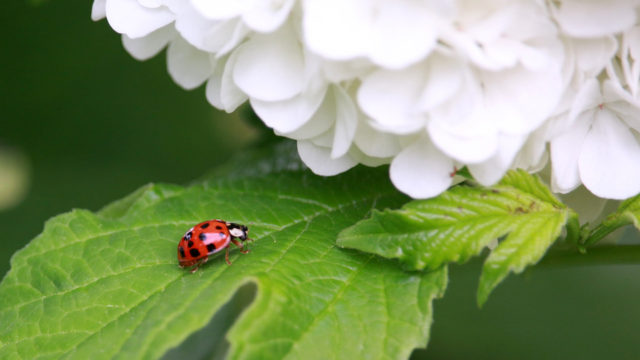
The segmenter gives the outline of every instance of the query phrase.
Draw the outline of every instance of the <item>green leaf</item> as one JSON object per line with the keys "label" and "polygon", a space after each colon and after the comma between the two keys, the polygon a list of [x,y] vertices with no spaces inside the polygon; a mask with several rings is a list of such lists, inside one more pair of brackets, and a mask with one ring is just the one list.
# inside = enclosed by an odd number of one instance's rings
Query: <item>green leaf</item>
{"label": "green leaf", "polygon": [[[432,272],[404,272],[389,260],[335,246],[336,233],[368,215],[372,208],[396,207],[406,201],[389,183],[386,170],[358,168],[336,178],[317,177],[285,157],[277,156],[271,160],[237,161],[241,169],[226,176],[219,175],[187,187],[168,185],[149,185],[95,213],[84,210],[75,210],[48,220],[42,233],[12,258],[12,268],[0,285],[0,359],[64,358],[68,359],[157,358],[209,323],[214,314],[245,284],[254,283],[257,287],[256,298],[234,325],[228,335],[231,345],[229,357],[233,359],[272,358],[407,358],[414,347],[426,346],[432,314],[431,299],[441,296],[446,286],[446,267]],[[198,222],[212,217],[247,224],[254,240],[247,255],[232,249],[230,267],[224,261],[224,255],[213,257],[194,274],[177,267],[177,242],[187,229]],[[291,153],[295,148],[283,145],[274,152]]]}
{"label": "green leaf", "polygon": [[625,218],[627,223],[633,223],[636,228],[640,229],[640,195],[637,195],[622,202],[614,215],[617,215],[621,217]]}
{"label": "green leaf", "polygon": [[632,224],[638,229],[640,229],[640,195],[637,195],[622,202],[614,213],[610,214],[607,218],[595,227],[591,229],[587,229],[586,234],[581,236],[582,243],[586,246],[592,245],[598,242],[619,228],[627,225]]}
{"label": "green leaf", "polygon": [[478,292],[478,303],[483,304],[491,291],[512,271],[519,274],[527,265],[536,263],[560,234],[568,218],[575,215],[553,196],[538,178],[520,170],[509,172],[499,184],[491,188],[465,185],[457,186],[435,198],[411,201],[398,210],[374,211],[371,217],[341,232],[338,238],[338,245],[380,255],[387,258],[397,258],[410,269],[437,269],[449,262],[464,262],[500,238],[506,236],[492,252],[484,264]]}

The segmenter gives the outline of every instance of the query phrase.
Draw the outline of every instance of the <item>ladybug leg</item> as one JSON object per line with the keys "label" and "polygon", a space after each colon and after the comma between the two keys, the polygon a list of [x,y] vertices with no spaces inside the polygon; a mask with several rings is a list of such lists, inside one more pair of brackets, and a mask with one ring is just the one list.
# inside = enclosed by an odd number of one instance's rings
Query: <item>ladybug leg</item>
{"label": "ladybug leg", "polygon": [[228,246],[227,246],[225,254],[225,259],[227,264],[230,265],[232,264],[229,259],[229,250],[230,250]]}
{"label": "ladybug leg", "polygon": [[196,272],[199,268],[200,264],[201,266],[202,261],[198,261],[195,265],[190,271],[192,274]]}
{"label": "ladybug leg", "polygon": [[200,259],[190,271],[192,274],[196,272],[202,264],[206,263],[208,259],[208,257],[206,257],[201,259]]}
{"label": "ladybug leg", "polygon": [[245,254],[249,252],[249,249],[244,247],[244,244],[239,242],[239,241],[234,239],[230,241],[241,249],[240,252],[243,254]]}

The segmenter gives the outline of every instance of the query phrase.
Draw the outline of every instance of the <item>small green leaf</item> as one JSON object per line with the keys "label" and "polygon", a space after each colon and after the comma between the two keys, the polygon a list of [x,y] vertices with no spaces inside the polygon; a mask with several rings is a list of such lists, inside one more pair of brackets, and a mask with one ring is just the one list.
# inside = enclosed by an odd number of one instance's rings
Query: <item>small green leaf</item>
{"label": "small green leaf", "polygon": [[523,271],[526,266],[537,263],[560,234],[567,220],[566,213],[543,213],[524,217],[519,221],[513,221],[509,234],[491,253],[485,261],[480,279],[477,295],[479,306],[483,305],[491,292],[510,272],[519,273]]}
{"label": "small green leaf", "polygon": [[585,234],[581,235],[582,242],[585,247],[595,244],[619,228],[627,225],[632,224],[638,229],[640,229],[640,195],[637,195],[622,202],[616,211],[608,216],[605,220],[592,229],[586,229]]}
{"label": "small green leaf", "polygon": [[[231,344],[229,359],[250,359],[407,358],[413,348],[426,345],[432,314],[431,299],[442,296],[448,276],[444,267],[429,273],[403,271],[390,261],[359,252],[336,248],[335,241],[338,232],[368,215],[372,209],[400,205],[407,200],[392,187],[384,170],[360,168],[338,177],[324,178],[313,175],[299,164],[278,156],[271,160],[237,161],[241,169],[226,176],[218,175],[188,187],[169,185],[148,185],[97,213],[75,210],[48,220],[42,233],[12,258],[12,268],[0,285],[0,359],[64,358],[68,359],[157,358],[209,323],[210,318],[246,283],[255,283],[257,288],[256,299],[231,328],[228,338]],[[194,274],[177,267],[177,241],[191,225],[212,217],[247,224],[254,240],[247,255],[232,249],[230,267],[224,261],[224,255],[214,256]],[[268,159],[278,151],[264,155]]]}
{"label": "small green leaf", "polygon": [[483,304],[492,289],[511,271],[519,273],[528,265],[536,263],[560,234],[562,229],[572,212],[556,199],[538,178],[520,170],[509,172],[499,184],[491,188],[462,185],[455,187],[435,198],[409,202],[399,210],[374,211],[371,217],[341,232],[338,238],[338,245],[380,255],[387,258],[397,258],[410,269],[437,269],[449,262],[465,262],[501,237],[508,235],[493,251],[484,265],[478,293],[478,303]]}
{"label": "small green leaf", "polygon": [[[640,195],[637,195],[622,202],[615,213],[610,216],[609,222],[611,222],[613,218],[620,218],[622,220],[612,221],[619,225],[625,225],[631,223],[633,223],[636,228],[640,230]],[[605,219],[605,224],[607,221]]]}

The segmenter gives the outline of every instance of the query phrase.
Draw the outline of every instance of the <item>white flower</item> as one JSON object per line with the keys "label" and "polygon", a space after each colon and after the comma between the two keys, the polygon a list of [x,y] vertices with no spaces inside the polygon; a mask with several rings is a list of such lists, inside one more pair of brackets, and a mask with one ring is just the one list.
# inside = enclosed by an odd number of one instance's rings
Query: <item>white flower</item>
{"label": "white flower", "polygon": [[455,170],[466,166],[479,183],[489,185],[498,181],[507,170],[518,167],[537,172],[551,159],[553,190],[566,193],[582,184],[599,197],[619,199],[640,192],[636,163],[640,160],[637,107],[640,100],[640,29],[637,25],[638,0],[568,0],[554,1],[528,0],[349,0],[93,0],[92,19],[106,18],[112,28],[122,34],[124,47],[137,59],[147,59],[167,47],[168,71],[175,81],[188,90],[206,83],[206,97],[213,106],[231,112],[247,100],[264,123],[280,135],[297,140],[300,157],[318,175],[336,175],[360,163],[371,167],[390,163],[390,178],[398,189],[416,198],[433,197],[450,187]]}
{"label": "white flower", "polygon": [[17,149],[9,148],[2,146],[0,149],[0,210],[6,210],[19,204],[23,201],[29,190],[30,174],[30,167],[29,160],[26,155]]}
{"label": "white flower", "polygon": [[[236,0],[232,1],[224,0],[191,0],[191,3],[195,10],[207,18],[217,20],[228,20],[237,18],[249,28],[255,31],[265,33],[272,32],[285,22],[296,0]],[[176,1],[186,3],[184,0],[174,0]]]}
{"label": "white flower", "polygon": [[621,37],[621,43],[618,58],[613,61],[608,63],[607,70],[607,74],[617,85],[614,89],[618,90],[621,96],[627,98],[629,102],[636,103],[640,103],[640,26],[636,26],[626,31]]}
{"label": "white flower", "polygon": [[562,0],[558,1],[549,1],[550,9],[555,19],[559,24],[563,32],[572,37],[583,38],[594,38],[622,32],[635,24],[636,18],[636,12],[634,8],[638,6],[638,0]]}
{"label": "white flower", "polygon": [[587,81],[577,96],[575,107],[572,110],[572,123],[567,131],[551,140],[552,182],[554,191],[565,192],[571,191],[582,183],[596,196],[613,199],[625,199],[640,192],[640,166],[637,166],[640,155],[640,144],[638,138],[640,119],[640,109],[621,98],[612,81],[605,81],[602,86],[595,80]]}
{"label": "white flower", "polygon": [[331,0],[303,0],[303,27],[304,41],[312,51],[328,59],[339,60],[348,60],[360,57],[365,57],[381,67],[395,69],[405,67],[425,58],[436,45],[440,28],[451,10],[449,3],[442,1],[381,0],[357,0],[353,1]]}

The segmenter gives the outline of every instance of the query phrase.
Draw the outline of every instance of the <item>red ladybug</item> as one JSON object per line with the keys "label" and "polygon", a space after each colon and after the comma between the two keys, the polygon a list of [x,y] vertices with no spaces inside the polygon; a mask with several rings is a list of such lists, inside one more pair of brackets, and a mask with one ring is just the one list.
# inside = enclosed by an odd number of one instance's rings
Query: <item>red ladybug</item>
{"label": "red ladybug", "polygon": [[241,253],[248,253],[249,249],[245,248],[244,241],[250,240],[248,237],[248,230],[247,226],[241,225],[220,220],[210,220],[198,224],[186,232],[179,243],[178,248],[178,254],[179,266],[183,268],[194,266],[190,271],[193,273],[198,270],[199,266],[206,263],[210,255],[226,249],[225,259],[228,265],[232,265],[229,259],[229,248],[231,243],[241,248]]}

